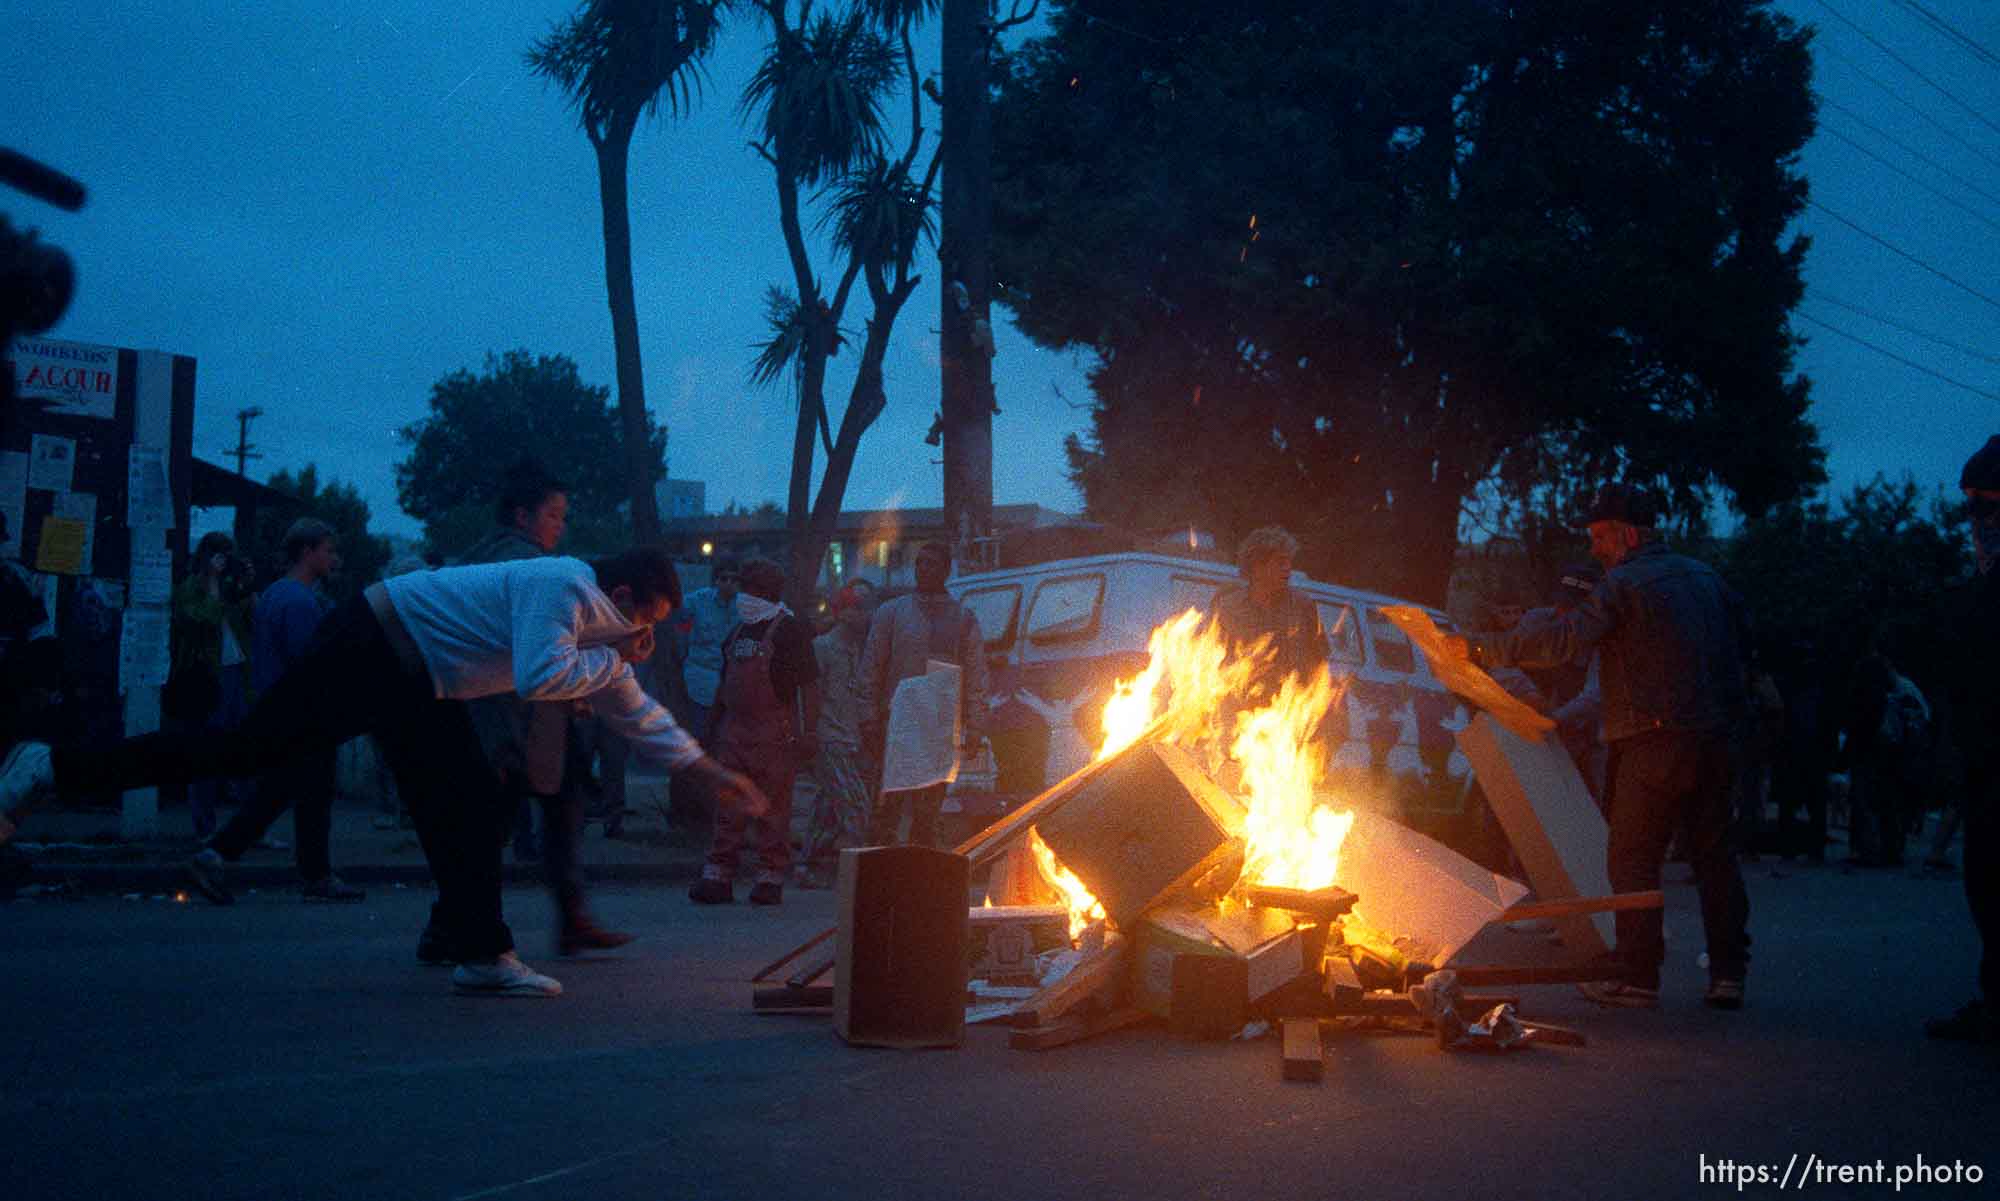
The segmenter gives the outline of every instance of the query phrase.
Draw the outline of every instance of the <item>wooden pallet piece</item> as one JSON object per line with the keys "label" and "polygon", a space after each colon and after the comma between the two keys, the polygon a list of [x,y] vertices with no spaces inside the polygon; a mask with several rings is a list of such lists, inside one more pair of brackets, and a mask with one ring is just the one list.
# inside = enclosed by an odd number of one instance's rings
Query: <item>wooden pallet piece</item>
{"label": "wooden pallet piece", "polygon": [[1603,912],[1661,908],[1665,903],[1662,889],[1591,897],[1576,897],[1518,903],[1505,910],[1493,920],[1499,923],[1536,919],[1549,919]]}
{"label": "wooden pallet piece", "polygon": [[1582,1032],[1569,1027],[1539,1022],[1523,1021],[1522,1026],[1532,1034],[1531,1042],[1536,1042],[1567,1046],[1587,1046],[1587,1038]]}
{"label": "wooden pallet piece", "polygon": [[835,956],[828,954],[820,958],[807,963],[787,978],[786,985],[791,988],[800,989],[807,987],[833,969],[835,965]]}
{"label": "wooden pallet piece", "polygon": [[759,1012],[782,1012],[808,1010],[830,1011],[833,1003],[833,989],[831,985],[816,985],[801,987],[780,985],[756,988],[753,993],[753,1010]]}
{"label": "wooden pallet piece", "polygon": [[1009,1032],[1009,1047],[1014,1050],[1033,1051],[1047,1050],[1081,1041],[1149,1019],[1152,1015],[1135,1007],[1124,1007],[1104,1013],[1091,1015],[1073,1015],[1046,1025],[1014,1029]]}
{"label": "wooden pallet piece", "polygon": [[809,950],[834,935],[837,927],[828,927],[780,958],[767,965],[752,977],[751,983],[761,983],[777,971]]}
{"label": "wooden pallet piece", "polygon": [[1323,1079],[1325,1070],[1325,1055],[1318,1020],[1310,1018],[1287,1018],[1282,1021],[1281,1051],[1282,1080],[1295,1082],[1318,1083]]}

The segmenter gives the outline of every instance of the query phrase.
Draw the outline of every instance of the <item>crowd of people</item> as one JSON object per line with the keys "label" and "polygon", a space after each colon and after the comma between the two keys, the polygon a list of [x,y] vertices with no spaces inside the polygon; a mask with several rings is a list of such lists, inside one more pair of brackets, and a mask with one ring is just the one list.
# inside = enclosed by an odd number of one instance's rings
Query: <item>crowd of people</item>
{"label": "crowd of people", "polygon": [[[520,961],[500,908],[500,860],[506,843],[544,863],[564,956],[627,942],[591,916],[575,859],[588,793],[635,754],[676,772],[676,807],[713,831],[692,902],[732,904],[742,874],[753,906],[782,905],[785,887],[826,888],[841,847],[933,842],[953,765],[979,744],[986,711],[985,644],[976,617],[949,594],[950,548],[927,542],[914,557],[915,590],[887,600],[859,579],[834,591],[823,630],[785,604],[786,572],[770,559],[717,563],[712,584],[683,597],[674,561],[654,547],[587,562],[556,554],[567,524],[568,488],[529,462],[501,480],[494,532],[449,566],[390,576],[329,609],[319,587],[340,564],[332,530],[303,519],[284,536],[285,573],[253,598],[227,538],[205,537],[175,595],[174,670],[163,698],[168,728],[109,746],[44,746],[10,729],[0,797],[0,843],[37,801],[152,784],[185,785],[200,847],[186,867],[204,897],[227,903],[226,868],[292,809],[303,896],[325,902],[363,899],[332,870],[327,848],[335,747],[358,734],[374,735],[429,863],[439,894],[417,943],[422,962],[452,964],[460,992],[555,996],[561,985]],[[1752,945],[1743,853],[1823,861],[1834,814],[1844,807],[1851,869],[1903,865],[1937,789],[1937,763],[1951,757],[1960,777],[1920,866],[1948,873],[1950,843],[1962,827],[1965,890],[1983,941],[1993,936],[1994,747],[1995,557],[2000,555],[2000,436],[1968,461],[1963,478],[1980,573],[1949,604],[1960,662],[1931,698],[1883,643],[1837,674],[1806,644],[1758,632],[1736,591],[1710,566],[1667,548],[1649,495],[1616,483],[1599,489],[1582,521],[1594,561],[1566,565],[1540,605],[1487,605],[1483,629],[1447,645],[1546,713],[1608,819],[1608,880],[1617,893],[1656,890],[1674,848],[1692,867],[1706,936],[1710,1006],[1743,1005]],[[1238,555],[1243,584],[1217,597],[1213,616],[1232,647],[1267,646],[1276,660],[1258,688],[1326,658],[1318,614],[1286,585],[1299,544],[1274,526],[1251,534]],[[1619,910],[1615,946],[1587,997],[1606,1006],[1657,1007],[1664,949],[1659,909]],[[1986,955],[1976,1000],[1927,1028],[1937,1038],[1992,1040],[1995,961]],[[934,685],[941,664],[958,691],[958,718],[942,728],[915,690]],[[810,773],[814,806],[795,850],[791,801],[800,773]],[[229,780],[249,781],[229,822],[215,827],[216,801]]]}

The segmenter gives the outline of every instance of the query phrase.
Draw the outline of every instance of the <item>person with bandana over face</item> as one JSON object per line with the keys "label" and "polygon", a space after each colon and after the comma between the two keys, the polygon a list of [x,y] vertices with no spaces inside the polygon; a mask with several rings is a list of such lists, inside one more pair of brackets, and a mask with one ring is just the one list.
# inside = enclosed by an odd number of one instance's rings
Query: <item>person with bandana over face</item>
{"label": "person with bandana over face", "polygon": [[1967,502],[1978,574],[1951,597],[1956,671],[1949,683],[1954,703],[1952,728],[1965,768],[1963,872],[1964,891],[1981,941],[1977,996],[1953,1014],[1925,1022],[1926,1034],[1933,1038],[1990,1044],[2000,1040],[2000,953],[1994,942],[2000,935],[2000,813],[2000,673],[2000,572],[1993,567],[2000,554],[2000,435],[1995,435],[1966,462],[1959,483]]}

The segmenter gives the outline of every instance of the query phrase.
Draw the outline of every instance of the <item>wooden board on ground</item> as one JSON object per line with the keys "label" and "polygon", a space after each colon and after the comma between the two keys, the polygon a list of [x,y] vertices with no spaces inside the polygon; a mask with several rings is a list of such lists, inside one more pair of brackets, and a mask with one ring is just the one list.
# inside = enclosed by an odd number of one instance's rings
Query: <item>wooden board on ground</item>
{"label": "wooden board on ground", "polygon": [[789,1012],[806,1010],[822,1012],[831,1010],[834,990],[831,985],[794,986],[788,985],[758,987],[753,993],[753,1010],[760,1012]]}
{"label": "wooden board on ground", "polygon": [[1282,1080],[1299,1082],[1318,1082],[1323,1079],[1325,1068],[1325,1057],[1318,1020],[1311,1018],[1287,1018],[1282,1021]]}
{"label": "wooden board on ground", "polygon": [[[1556,743],[1524,738],[1489,714],[1481,713],[1455,735],[1458,746],[1471,763],[1492,808],[1540,899],[1549,901],[1611,894],[1606,865],[1608,829],[1601,813],[1567,752]],[[1605,954],[1615,942],[1615,926],[1611,915],[1602,912],[1552,917],[1565,948],[1580,957]]]}

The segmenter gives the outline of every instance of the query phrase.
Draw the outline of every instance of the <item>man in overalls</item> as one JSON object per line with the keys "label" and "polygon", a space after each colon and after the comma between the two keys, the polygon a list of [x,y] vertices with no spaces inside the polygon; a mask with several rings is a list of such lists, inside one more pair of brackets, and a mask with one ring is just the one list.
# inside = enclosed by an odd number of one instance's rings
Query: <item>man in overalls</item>
{"label": "man in overalls", "polygon": [[724,639],[721,680],[716,697],[714,741],[718,760],[751,777],[770,800],[768,811],[753,820],[734,804],[717,805],[713,842],[701,878],[690,889],[689,898],[697,904],[726,904],[734,901],[733,884],[746,843],[754,838],[757,868],[749,900],[752,905],[779,905],[791,862],[790,832],[792,793],[796,770],[815,755],[820,702],[811,629],[779,601],[785,580],[781,569],[768,559],[750,559],[741,566],[741,590],[736,599],[739,623]]}

